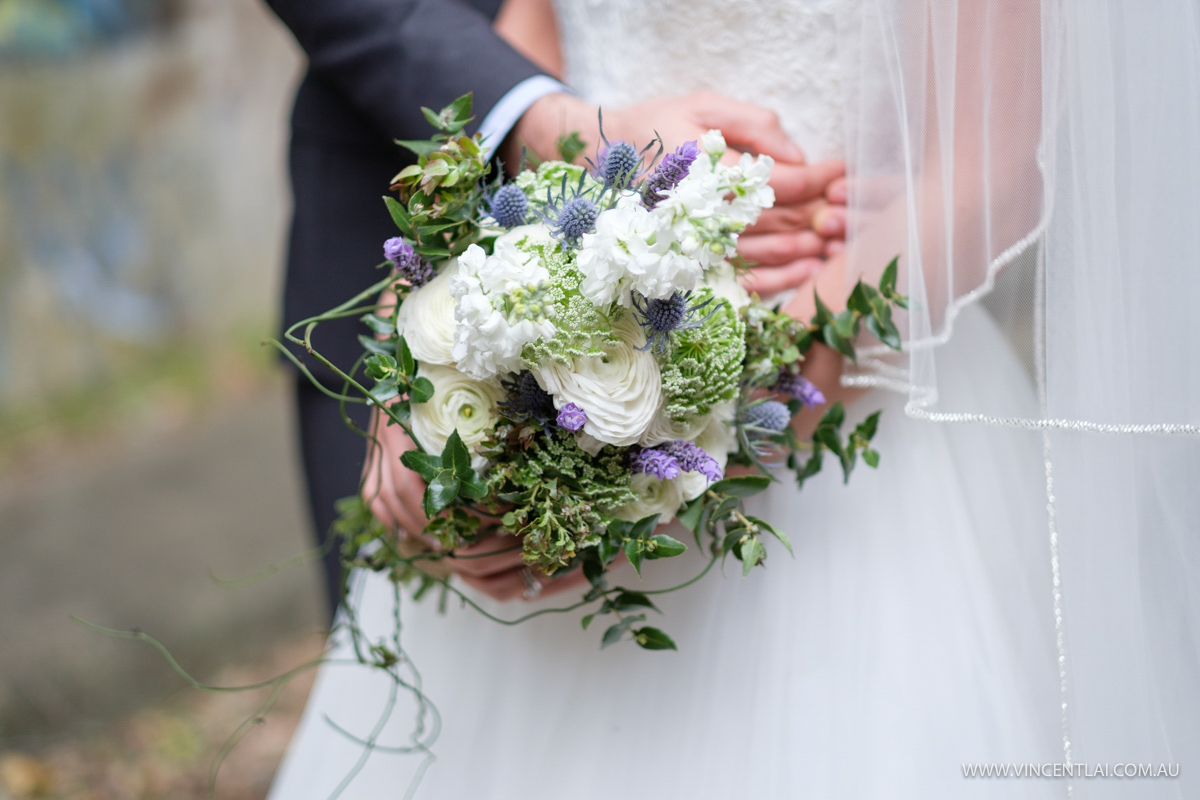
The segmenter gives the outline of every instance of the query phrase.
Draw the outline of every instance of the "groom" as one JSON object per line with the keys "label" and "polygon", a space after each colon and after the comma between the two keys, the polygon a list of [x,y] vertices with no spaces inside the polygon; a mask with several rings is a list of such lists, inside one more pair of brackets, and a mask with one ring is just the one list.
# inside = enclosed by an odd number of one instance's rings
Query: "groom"
{"label": "groom", "polygon": [[[518,124],[521,141],[552,143],[562,131],[561,104],[583,104],[492,30],[502,0],[266,0],[307,53],[309,65],[294,102],[289,162],[294,201],[284,292],[283,327],[322,312],[378,281],[383,242],[397,233],[381,199],[390,178],[411,162],[411,154],[392,143],[394,139],[424,139],[431,133],[420,107],[440,109],[467,91],[473,92],[476,119],[488,145],[499,146]],[[757,238],[756,262],[783,267],[765,287],[783,284],[821,252],[822,242],[810,232],[785,235],[784,228],[807,228],[826,188],[839,171],[826,165],[806,166],[769,112],[708,93],[652,104],[643,113],[626,116],[646,129],[640,139],[648,141],[654,130],[672,130],[682,141],[735,122],[746,130],[742,145],[793,162],[775,184],[777,193],[795,202],[792,214],[784,210]],[[344,426],[338,405],[297,373],[295,392],[301,450],[315,532],[322,542],[335,518],[334,501],[357,492],[365,450],[364,440]],[[349,319],[322,324],[315,344],[336,364],[352,364],[360,353],[358,321]],[[341,568],[336,547],[324,557],[324,574],[331,615],[340,596]],[[347,413],[364,431],[369,423],[366,406],[347,403]],[[308,365],[330,390],[340,391],[341,384],[309,360]],[[833,214],[829,234],[837,235],[838,218]],[[731,147],[740,142],[726,130]]]}

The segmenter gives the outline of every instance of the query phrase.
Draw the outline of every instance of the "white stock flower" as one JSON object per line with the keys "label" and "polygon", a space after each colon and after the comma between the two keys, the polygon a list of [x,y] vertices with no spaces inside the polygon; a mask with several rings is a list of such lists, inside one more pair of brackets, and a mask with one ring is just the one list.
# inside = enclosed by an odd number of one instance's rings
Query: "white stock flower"
{"label": "white stock flower", "polygon": [[502,310],[509,295],[537,290],[549,281],[549,274],[535,256],[522,251],[510,240],[497,240],[494,255],[487,256],[479,245],[471,245],[459,259],[458,272],[450,279],[450,291],[457,302],[455,312],[456,326],[452,355],[459,369],[476,379],[483,380],[521,369],[521,352],[524,346],[541,338],[551,338],[555,332],[554,324],[544,318],[534,319],[518,316],[511,317]]}
{"label": "white stock flower", "polygon": [[400,306],[397,318],[397,331],[404,336],[413,355],[421,363],[440,365],[451,365],[455,362],[452,354],[456,325],[455,314],[456,302],[450,291],[450,282],[452,274],[457,271],[457,261],[452,259],[433,280],[421,287],[413,290]]}
{"label": "white stock flower", "polygon": [[727,149],[726,142],[721,131],[714,129],[708,131],[699,138],[699,145],[701,150],[713,157],[714,160],[718,159],[724,155]]}
{"label": "white stock flower", "polygon": [[737,279],[734,269],[728,262],[723,262],[706,274],[704,284],[710,288],[718,299],[727,301],[733,310],[740,311],[750,304],[750,296]]}
{"label": "white stock flower", "polygon": [[[434,395],[428,402],[411,404],[411,423],[413,432],[421,446],[431,454],[440,454],[452,432],[457,429],[460,437],[470,450],[482,442],[497,422],[496,405],[505,396],[502,387],[495,381],[477,381],[451,367],[421,364],[417,373],[432,381],[434,388]],[[477,470],[486,465],[486,458],[472,452],[472,464]]]}
{"label": "white stock flower", "polygon": [[539,367],[538,376],[542,385],[554,398],[556,409],[572,402],[587,413],[582,440],[592,437],[600,443],[624,446],[635,444],[652,421],[660,404],[662,390],[660,369],[654,357],[649,351],[634,349],[645,344],[645,338],[637,322],[629,312],[612,326],[620,341],[604,348],[606,355],[577,358],[570,366],[548,361]]}
{"label": "white stock flower", "polygon": [[673,520],[683,502],[683,496],[676,481],[672,480],[661,480],[649,474],[640,473],[632,476],[631,487],[638,497],[616,511],[614,515],[620,519],[634,522],[650,515],[659,514],[659,525]]}
{"label": "white stock flower", "polygon": [[771,157],[764,155],[756,157],[743,153],[737,165],[726,168],[726,180],[734,195],[727,205],[727,215],[736,221],[751,225],[756,222],[762,210],[773,206],[775,198],[774,190],[768,183],[774,162]]}

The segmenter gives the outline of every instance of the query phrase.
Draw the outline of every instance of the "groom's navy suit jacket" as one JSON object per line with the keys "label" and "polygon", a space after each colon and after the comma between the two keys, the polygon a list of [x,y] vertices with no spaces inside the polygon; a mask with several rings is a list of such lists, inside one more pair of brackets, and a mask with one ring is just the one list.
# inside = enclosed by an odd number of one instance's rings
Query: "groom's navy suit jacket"
{"label": "groom's navy suit jacket", "polygon": [[[493,33],[492,22],[502,0],[266,0],[291,31],[308,56],[308,70],[295,98],[289,161],[294,201],[283,303],[283,326],[327,310],[382,278],[376,267],[383,259],[382,242],[397,233],[382,200],[390,179],[412,159],[392,140],[428,138],[433,132],[419,108],[440,109],[462,94],[473,91],[476,124],[514,85],[541,72]],[[297,384],[299,430],[312,515],[318,537],[323,540],[334,517],[334,500],[356,493],[365,449],[362,439],[344,428],[337,405],[301,380]],[[323,324],[314,337],[314,345],[337,365],[351,365],[361,351],[356,338],[364,330],[355,319]],[[341,579],[336,550],[324,561],[331,600],[336,600]],[[364,406],[349,407],[360,426],[367,424]]]}

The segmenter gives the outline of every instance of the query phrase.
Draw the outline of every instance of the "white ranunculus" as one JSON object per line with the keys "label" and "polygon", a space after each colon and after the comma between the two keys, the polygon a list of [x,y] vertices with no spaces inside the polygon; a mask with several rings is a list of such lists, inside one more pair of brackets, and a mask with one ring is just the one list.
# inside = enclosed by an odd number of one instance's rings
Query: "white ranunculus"
{"label": "white ranunculus", "polygon": [[656,360],[648,351],[635,349],[645,344],[645,337],[632,314],[626,313],[613,325],[620,342],[605,347],[605,355],[578,358],[569,366],[550,361],[539,367],[538,376],[542,385],[554,398],[556,409],[572,402],[585,411],[588,420],[582,432],[602,443],[623,446],[635,444],[653,420],[661,400],[661,374]]}
{"label": "white ranunculus", "polygon": [[[497,422],[496,405],[504,396],[503,388],[496,382],[475,380],[454,368],[422,363],[417,373],[433,382],[434,395],[428,402],[412,404],[411,423],[413,432],[423,448],[431,454],[440,454],[452,432],[457,429],[460,437],[470,450],[481,443]],[[472,460],[474,468],[479,469],[486,465],[486,459],[473,453]]]}
{"label": "white ranunculus", "polygon": [[456,259],[450,261],[434,279],[427,284],[412,291],[401,305],[397,316],[397,330],[405,338],[414,357],[421,363],[437,365],[454,365],[452,350],[454,342],[456,323],[455,315],[456,301],[450,292],[450,279],[458,268]]}
{"label": "white ranunculus", "polygon": [[541,222],[519,226],[511,229],[497,238],[497,245],[501,242],[510,243],[515,246],[519,246],[523,241],[526,245],[526,249],[530,249],[533,245],[546,244],[554,245],[555,241],[549,227]]}
{"label": "white ranunculus", "polygon": [[637,443],[644,447],[652,447],[667,442],[681,439],[690,440],[696,437],[704,428],[708,424],[709,416],[699,417],[681,422],[672,419],[666,415],[661,405],[651,422]]}
{"label": "white ranunculus", "polygon": [[637,499],[619,509],[615,514],[617,518],[629,521],[635,521],[654,514],[660,514],[659,524],[671,521],[675,516],[683,502],[683,497],[676,482],[672,480],[660,480],[652,475],[641,473],[633,476],[632,487],[637,495]]}

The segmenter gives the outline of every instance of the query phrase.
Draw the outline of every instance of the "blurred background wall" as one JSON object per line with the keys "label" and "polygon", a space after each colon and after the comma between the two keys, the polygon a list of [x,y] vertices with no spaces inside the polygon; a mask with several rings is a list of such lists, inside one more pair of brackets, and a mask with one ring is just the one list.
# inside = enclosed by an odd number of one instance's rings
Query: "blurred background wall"
{"label": "blurred background wall", "polygon": [[[205,675],[239,659],[264,660],[269,649],[320,629],[319,593],[312,563],[239,588],[220,587],[209,577],[249,574],[309,546],[292,438],[286,376],[258,342],[273,331],[289,203],[285,167],[288,110],[303,60],[290,35],[258,0],[0,0],[0,752],[32,752],[163,698],[181,685],[148,647],[100,638],[69,621],[72,614],[115,628],[139,627],[165,641],[188,668]],[[15,788],[0,763],[0,794],[51,792],[52,786]]]}

